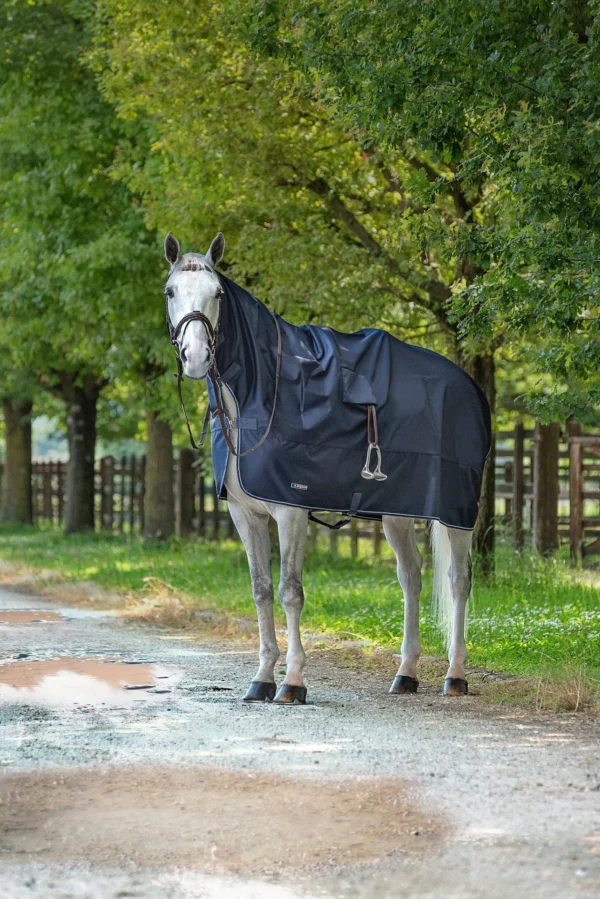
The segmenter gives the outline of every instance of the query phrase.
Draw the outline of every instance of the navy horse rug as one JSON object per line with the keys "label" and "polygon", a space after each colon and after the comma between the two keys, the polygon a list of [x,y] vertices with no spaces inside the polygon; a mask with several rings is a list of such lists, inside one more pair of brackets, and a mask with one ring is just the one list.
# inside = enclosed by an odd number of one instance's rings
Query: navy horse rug
{"label": "navy horse rug", "polygon": [[225,476],[230,450],[225,436],[214,415],[218,412],[220,383],[227,385],[237,405],[237,469],[241,487],[247,495],[265,501],[371,519],[394,515],[438,520],[449,527],[474,528],[484,465],[491,443],[490,409],[484,393],[464,371],[438,353],[402,342],[381,329],[364,329],[348,335],[326,327],[294,326],[274,314],[248,292],[219,273],[223,292],[216,338],[215,359],[218,378],[208,380],[212,434],[212,456],[219,498],[226,499]]}

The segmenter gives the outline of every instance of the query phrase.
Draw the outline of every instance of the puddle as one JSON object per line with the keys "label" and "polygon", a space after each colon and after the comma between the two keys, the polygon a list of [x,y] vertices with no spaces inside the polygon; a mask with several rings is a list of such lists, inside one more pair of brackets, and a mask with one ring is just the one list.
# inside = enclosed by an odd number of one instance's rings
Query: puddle
{"label": "puddle", "polygon": [[150,663],[130,664],[117,659],[69,658],[65,657],[51,660],[27,660],[10,662],[0,666],[0,702],[32,703],[50,705],[95,705],[108,704],[113,705],[167,698],[171,691],[181,678],[181,671]]}
{"label": "puddle", "polygon": [[45,623],[49,622],[64,621],[63,614],[53,611],[34,610],[0,610],[0,625]]}
{"label": "puddle", "polygon": [[147,766],[7,773],[0,778],[3,800],[0,806],[0,840],[6,858],[23,859],[24,852],[44,861],[86,861],[100,864],[129,863],[143,867],[182,867],[215,873],[252,874],[334,864],[357,864],[375,861],[390,853],[423,852],[439,846],[447,825],[441,815],[425,812],[415,801],[410,783],[397,779],[365,778],[333,781],[187,766]]}
{"label": "puddle", "polygon": [[60,609],[60,614],[66,619],[94,619],[110,617],[118,617],[118,610],[94,610],[71,608]]}

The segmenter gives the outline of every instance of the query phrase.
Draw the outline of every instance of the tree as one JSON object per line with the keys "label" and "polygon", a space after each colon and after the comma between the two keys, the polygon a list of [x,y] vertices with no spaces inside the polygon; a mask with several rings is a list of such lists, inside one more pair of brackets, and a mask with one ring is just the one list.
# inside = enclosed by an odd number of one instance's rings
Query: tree
{"label": "tree", "polygon": [[16,522],[28,524],[32,523],[32,485],[31,481],[32,469],[31,420],[32,403],[29,398],[18,399],[15,394],[3,398],[3,413],[6,449],[2,481],[2,489],[0,503],[0,520],[4,522]]}
{"label": "tree", "polygon": [[600,353],[598,304],[600,129],[598,125],[599,31],[597,0],[562,0],[556,3],[475,0],[467,5],[457,0],[410,0],[400,5],[389,0],[358,6],[348,0],[265,0],[250,7],[235,6],[245,18],[245,32],[264,55],[281,57],[304,73],[308,87],[339,117],[356,125],[368,147],[393,146],[409,159],[426,153],[425,169],[433,189],[453,192],[462,211],[446,242],[457,269],[451,288],[453,314],[459,322],[459,333],[494,344],[499,338],[520,347],[526,338],[538,371],[549,374],[554,382],[550,391],[546,381],[533,406],[547,416],[594,415],[600,393]]}
{"label": "tree", "polygon": [[122,182],[113,180],[112,171],[123,147],[134,139],[103,97],[84,58],[91,41],[90,27],[95,7],[92,2],[14,0],[3,8],[3,38],[0,50],[0,196],[3,206],[3,238],[0,254],[0,304],[3,315],[0,344],[10,348],[15,370],[32,373],[45,388],[58,394],[66,404],[70,459],[67,487],[66,531],[89,529],[94,527],[94,464],[97,404],[102,390],[130,365],[130,358],[167,353],[157,338],[165,325],[159,309],[149,305],[148,293],[161,287],[160,245],[155,235],[146,228],[139,201]]}

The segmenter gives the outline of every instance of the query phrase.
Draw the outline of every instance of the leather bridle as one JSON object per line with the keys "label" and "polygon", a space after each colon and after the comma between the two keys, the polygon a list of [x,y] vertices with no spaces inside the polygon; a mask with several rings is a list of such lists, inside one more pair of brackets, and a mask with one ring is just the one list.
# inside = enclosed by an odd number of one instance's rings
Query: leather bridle
{"label": "leather bridle", "polygon": [[[235,456],[244,457],[258,449],[264,442],[270,433],[276,409],[280,377],[282,350],[282,334],[277,316],[272,313],[277,332],[277,356],[273,405],[266,431],[256,444],[242,453],[238,453],[230,436],[230,429],[237,424],[230,421],[223,402],[221,377],[216,364],[216,347],[219,329],[223,290],[220,286],[218,295],[219,303],[219,312],[215,329],[209,318],[201,311],[193,311],[184,315],[175,327],[171,324],[168,307],[168,295],[166,299],[166,321],[170,339],[176,353],[177,367],[176,373],[178,396],[193,449],[199,449],[204,445],[209,417],[217,417],[228,449]],[[211,413],[210,402],[206,410],[199,443],[195,442],[184,403],[182,391],[182,382],[185,377],[180,353],[179,336],[191,321],[199,321],[205,326],[209,340],[208,344],[211,359],[207,375],[212,382],[216,409]]]}

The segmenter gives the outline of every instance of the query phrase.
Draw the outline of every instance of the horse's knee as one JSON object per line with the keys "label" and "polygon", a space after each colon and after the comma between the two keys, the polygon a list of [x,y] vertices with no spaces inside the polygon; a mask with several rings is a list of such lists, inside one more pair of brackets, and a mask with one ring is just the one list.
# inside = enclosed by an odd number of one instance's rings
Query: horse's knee
{"label": "horse's knee", "polygon": [[397,567],[397,574],[398,580],[405,596],[414,596],[419,597],[422,589],[421,560],[420,554],[418,554],[418,560],[415,559],[410,565],[406,565],[406,559],[398,560]]}
{"label": "horse's knee", "polygon": [[281,604],[285,610],[302,609],[304,604],[304,595],[302,583],[298,577],[287,575],[281,579],[279,587],[279,596]]}
{"label": "horse's knee", "polygon": [[253,596],[255,604],[259,608],[269,604],[272,604],[274,600],[272,582],[269,577],[263,576],[255,576],[253,579]]}
{"label": "horse's knee", "polygon": [[454,601],[467,599],[471,589],[471,567],[469,563],[459,564],[456,563],[451,566],[449,575],[452,593]]}

